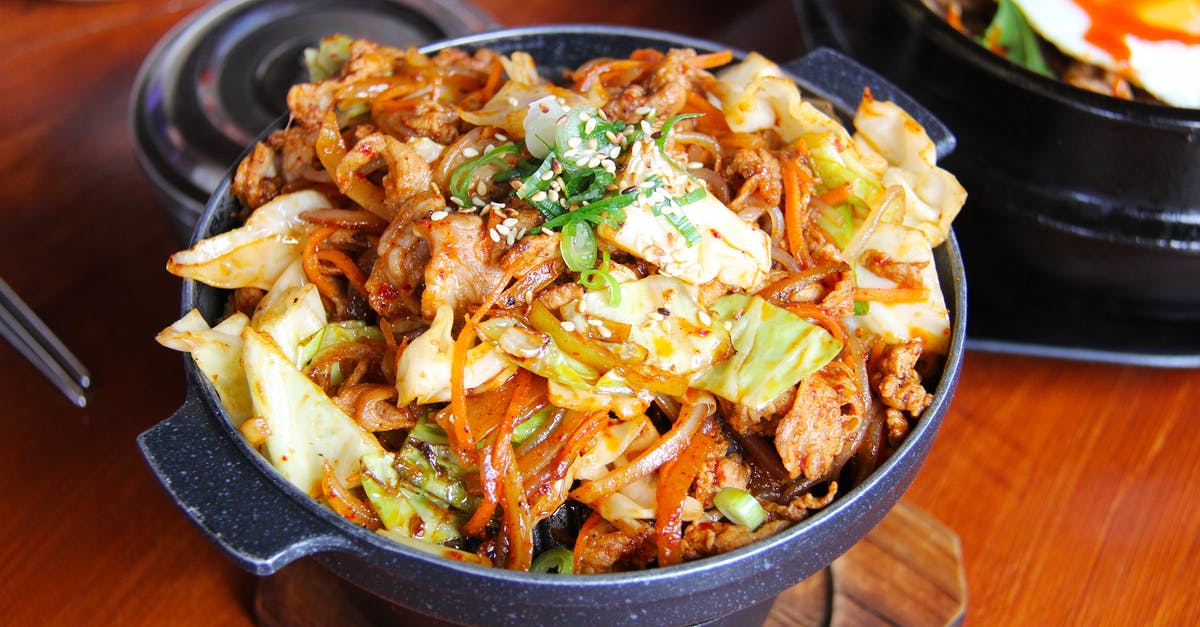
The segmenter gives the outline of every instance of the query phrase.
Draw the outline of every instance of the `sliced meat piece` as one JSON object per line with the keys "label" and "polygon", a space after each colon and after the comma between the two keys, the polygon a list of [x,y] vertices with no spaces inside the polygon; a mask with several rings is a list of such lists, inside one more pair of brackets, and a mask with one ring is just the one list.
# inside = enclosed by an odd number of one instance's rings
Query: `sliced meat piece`
{"label": "sliced meat piece", "polygon": [[754,531],[742,526],[725,522],[701,522],[691,524],[684,530],[681,549],[685,561],[725,553],[773,535],[787,528],[791,523],[786,520],[768,521]]}
{"label": "sliced meat piece", "polygon": [[482,217],[474,214],[454,213],[441,220],[420,220],[413,229],[428,241],[430,256],[424,271],[425,288],[421,300],[421,311],[426,320],[433,320],[439,306],[445,305],[454,309],[456,317],[462,317],[469,308],[481,304],[487,296],[497,289],[505,273],[502,267],[492,260],[494,242],[488,237]]}
{"label": "sliced meat piece", "polygon": [[792,479],[802,475],[810,479],[823,479],[836,469],[833,464],[840,456],[847,441],[856,435],[860,420],[855,415],[843,413],[843,407],[846,396],[840,391],[826,369],[813,374],[803,380],[798,387],[793,406],[780,422],[776,432],[775,446]]}

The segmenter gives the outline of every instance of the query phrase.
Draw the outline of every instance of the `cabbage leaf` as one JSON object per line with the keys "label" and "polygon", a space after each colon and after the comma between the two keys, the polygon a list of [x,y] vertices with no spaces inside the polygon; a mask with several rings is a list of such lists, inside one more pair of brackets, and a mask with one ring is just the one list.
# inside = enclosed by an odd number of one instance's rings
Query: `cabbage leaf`
{"label": "cabbage leaf", "polygon": [[729,294],[718,299],[711,307],[721,322],[729,322],[734,349],[733,355],[692,379],[692,385],[754,409],[759,409],[807,376],[825,366],[841,351],[843,344],[823,329],[786,310],[771,304],[760,297],[737,294]]}

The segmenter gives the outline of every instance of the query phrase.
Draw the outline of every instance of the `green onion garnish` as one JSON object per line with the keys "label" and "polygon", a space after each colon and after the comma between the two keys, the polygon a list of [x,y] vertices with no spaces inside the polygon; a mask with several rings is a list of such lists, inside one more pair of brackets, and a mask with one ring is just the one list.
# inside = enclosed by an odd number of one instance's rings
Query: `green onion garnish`
{"label": "green onion garnish", "polygon": [[608,251],[601,251],[602,261],[598,267],[583,271],[580,275],[579,283],[589,290],[596,290],[605,288],[609,289],[609,305],[613,307],[619,306],[621,301],[621,293],[620,284],[610,272],[611,262]]}
{"label": "green onion garnish", "polygon": [[593,268],[596,263],[598,252],[597,240],[593,229],[587,222],[580,220],[574,220],[565,224],[562,228],[562,235],[560,239],[560,251],[568,268],[576,272],[580,272]]}
{"label": "green onion garnish", "polygon": [[530,568],[530,572],[539,573],[547,573],[554,571],[560,574],[571,574],[573,570],[574,555],[572,551],[562,547],[556,547],[545,551],[538,555],[532,562]]}
{"label": "green onion garnish", "polygon": [[727,487],[720,490],[713,498],[714,506],[728,519],[736,524],[755,530],[765,521],[766,512],[752,494],[739,488]]}
{"label": "green onion garnish", "polygon": [[546,406],[527,418],[514,428],[511,441],[514,446],[519,445],[539,430],[551,413],[552,407]]}
{"label": "green onion garnish", "polygon": [[471,206],[470,190],[468,188],[472,175],[478,168],[496,161],[501,161],[506,155],[518,153],[519,149],[517,144],[509,142],[498,146],[476,157],[471,158],[460,165],[452,172],[449,181],[449,188],[452,196],[464,206]]}

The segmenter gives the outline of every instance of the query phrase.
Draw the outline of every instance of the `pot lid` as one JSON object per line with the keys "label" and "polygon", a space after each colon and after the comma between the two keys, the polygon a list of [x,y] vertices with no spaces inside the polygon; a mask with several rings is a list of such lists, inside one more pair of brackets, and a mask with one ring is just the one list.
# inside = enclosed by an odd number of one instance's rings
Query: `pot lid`
{"label": "pot lid", "polygon": [[286,95],[290,85],[307,79],[302,51],[318,44],[323,37],[339,33],[398,46],[420,45],[428,42],[496,28],[496,22],[484,12],[462,0],[345,0],[333,3],[316,0],[227,0],[211,4],[183,21],[158,43],[141,66],[134,88],[131,114],[136,146],[144,167],[153,170],[171,189],[172,194],[197,201],[201,207],[240,154],[273,122],[286,112]]}

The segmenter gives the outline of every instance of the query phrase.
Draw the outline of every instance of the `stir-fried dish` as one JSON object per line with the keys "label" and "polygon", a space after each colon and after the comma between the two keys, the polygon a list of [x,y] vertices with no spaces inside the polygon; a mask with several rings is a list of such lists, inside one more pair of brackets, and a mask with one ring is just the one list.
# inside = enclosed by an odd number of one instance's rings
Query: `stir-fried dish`
{"label": "stir-fried dish", "polygon": [[287,480],[352,522],[396,540],[463,560],[519,570],[596,573],[670,565],[728,551],[774,534],[821,509],[873,471],[902,440],[932,399],[924,383],[948,349],[950,324],[932,255],[966,196],[954,178],[934,165],[934,147],[919,125],[895,105],[864,95],[853,134],[807,99],[777,66],[755,53],[735,64],[729,52],[637,50],[627,58],[592,60],[563,76],[543,77],[528,54],[448,49],[432,55],[331,36],[309,58],[314,81],[290,89],[290,123],[255,146],[237,169],[232,189],[245,211],[244,224],[170,257],[170,272],[230,291],[226,313],[214,327],[195,310],[157,336],[164,345],[191,353],[237,428]]}

